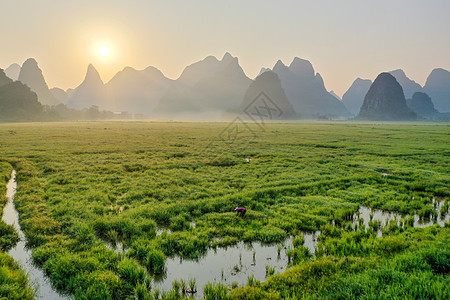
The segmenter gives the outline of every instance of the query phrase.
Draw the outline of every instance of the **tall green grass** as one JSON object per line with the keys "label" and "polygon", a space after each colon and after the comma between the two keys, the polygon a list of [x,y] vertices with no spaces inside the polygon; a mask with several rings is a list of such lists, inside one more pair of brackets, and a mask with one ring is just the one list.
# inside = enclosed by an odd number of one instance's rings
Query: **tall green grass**
{"label": "tall green grass", "polygon": [[[54,285],[81,300],[85,291],[92,297],[119,299],[126,297],[154,297],[147,280],[153,275],[164,273],[166,256],[178,255],[187,258],[199,258],[211,247],[231,245],[239,241],[278,243],[302,230],[322,230],[317,257],[313,260],[298,240],[290,255],[295,266],[284,274],[276,274],[260,287],[252,286],[235,289],[226,295],[242,299],[280,297],[303,297],[300,288],[326,298],[325,290],[333,288],[340,293],[339,284],[352,280],[353,273],[342,270],[346,258],[351,261],[351,267],[358,271],[364,260],[370,266],[366,273],[358,272],[355,284],[369,284],[368,278],[376,278],[373,272],[398,272],[394,267],[373,263],[375,259],[418,252],[417,246],[405,235],[411,231],[390,226],[384,232],[386,239],[376,239],[377,224],[372,222],[369,229],[353,231],[349,225],[351,217],[361,205],[412,215],[416,213],[426,220],[433,213],[432,198],[449,201],[450,176],[447,167],[450,163],[448,124],[294,123],[270,123],[251,142],[243,138],[234,144],[219,139],[226,123],[124,122],[83,122],[76,123],[0,124],[0,158],[14,165],[17,170],[18,189],[16,203],[20,216],[20,223],[37,264],[42,266]],[[447,258],[434,252],[426,259],[426,264],[442,270]],[[243,219],[236,217],[232,210],[237,206],[244,206],[249,210]],[[449,231],[447,227],[425,235],[428,240]],[[125,249],[124,253],[108,248],[107,244],[121,243]],[[425,276],[431,285],[443,275],[434,274]],[[371,298],[374,287],[368,286],[363,289],[366,296]],[[172,233],[155,234],[161,228],[170,229]],[[211,286],[211,293],[223,293],[222,289]],[[166,297],[177,297],[173,290]]]}

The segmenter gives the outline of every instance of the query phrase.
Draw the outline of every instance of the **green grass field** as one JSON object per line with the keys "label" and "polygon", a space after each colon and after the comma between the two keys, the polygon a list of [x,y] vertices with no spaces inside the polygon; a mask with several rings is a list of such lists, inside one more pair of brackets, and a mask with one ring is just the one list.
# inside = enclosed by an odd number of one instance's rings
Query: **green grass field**
{"label": "green grass field", "polygon": [[[250,279],[248,285],[229,290],[219,284],[206,286],[204,293],[208,299],[353,298],[449,298],[450,244],[449,226],[420,229],[393,225],[386,229],[382,238],[376,238],[376,227],[351,231],[349,219],[360,205],[427,218],[436,213],[431,204],[433,198],[446,201],[442,214],[447,213],[450,190],[450,126],[446,124],[296,123],[251,124],[230,137],[227,123],[129,122],[82,122],[64,123],[0,124],[0,163],[8,169],[7,162],[17,170],[18,189],[15,202],[20,215],[21,226],[26,235],[36,263],[43,268],[55,287],[80,299],[153,299],[158,297],[150,287],[151,276],[164,272],[165,256],[179,255],[185,258],[198,258],[219,238],[229,245],[241,240],[276,243],[307,230],[322,230],[317,257],[311,258],[300,245],[291,251],[295,265],[284,273],[271,276],[264,284]],[[108,248],[105,243],[122,242],[129,252],[118,253]],[[237,205],[248,208],[247,218],[237,218],[232,212]],[[163,298],[176,299],[183,296],[176,287]],[[158,227],[171,228],[172,234],[155,235]]]}

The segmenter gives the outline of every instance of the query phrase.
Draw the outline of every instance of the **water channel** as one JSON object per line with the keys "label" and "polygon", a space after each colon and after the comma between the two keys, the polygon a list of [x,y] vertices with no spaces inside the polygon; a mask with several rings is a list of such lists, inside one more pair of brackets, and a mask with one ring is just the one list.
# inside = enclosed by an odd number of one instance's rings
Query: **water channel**
{"label": "water channel", "polygon": [[11,175],[11,178],[7,185],[7,194],[6,194],[8,201],[5,207],[4,207],[2,219],[5,223],[13,226],[19,235],[20,241],[8,253],[20,266],[27,274],[32,286],[36,289],[36,299],[52,300],[67,299],[71,299],[66,296],[61,295],[53,289],[49,280],[41,269],[37,268],[33,263],[32,259],[31,250],[26,247],[26,238],[19,225],[19,215],[14,205],[14,197],[16,192],[17,184],[15,180],[16,173],[14,169]]}

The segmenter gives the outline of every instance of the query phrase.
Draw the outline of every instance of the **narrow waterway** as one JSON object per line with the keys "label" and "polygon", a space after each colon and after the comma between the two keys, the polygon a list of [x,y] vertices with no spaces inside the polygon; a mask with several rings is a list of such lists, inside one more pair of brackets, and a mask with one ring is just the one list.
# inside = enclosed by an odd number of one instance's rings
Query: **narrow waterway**
{"label": "narrow waterway", "polygon": [[36,299],[52,300],[61,299],[70,299],[67,297],[61,295],[53,289],[49,281],[45,276],[42,270],[34,266],[32,261],[31,250],[26,248],[26,238],[19,225],[19,216],[14,204],[14,197],[16,192],[17,184],[15,180],[16,173],[14,169],[10,180],[7,185],[7,192],[6,194],[8,201],[3,211],[2,220],[6,223],[13,226],[19,235],[20,241],[8,253],[21,267],[21,268],[25,270],[32,285],[37,290],[36,295]]}

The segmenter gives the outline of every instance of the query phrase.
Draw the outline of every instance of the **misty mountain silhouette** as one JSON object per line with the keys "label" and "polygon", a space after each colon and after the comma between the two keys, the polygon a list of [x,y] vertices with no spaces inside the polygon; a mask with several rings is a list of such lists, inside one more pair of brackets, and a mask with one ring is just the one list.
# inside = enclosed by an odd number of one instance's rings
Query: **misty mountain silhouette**
{"label": "misty mountain silhouette", "polygon": [[415,92],[411,99],[407,99],[407,103],[408,107],[418,115],[424,118],[428,118],[431,119],[435,117],[438,113],[438,112],[434,107],[433,103],[431,99],[426,93],[420,92]]}
{"label": "misty mountain silhouette", "polygon": [[98,106],[100,109],[109,110],[113,109],[114,105],[101,78],[99,74],[93,65],[89,64],[86,75],[84,80],[73,92],[67,104],[68,108],[82,109],[91,107],[93,105]]}
{"label": "misty mountain silhouette", "polygon": [[402,86],[405,98],[409,99],[410,98],[411,98],[414,93],[422,91],[422,86],[417,83],[406,76],[405,72],[400,69],[388,72],[395,77],[398,83]]}
{"label": "misty mountain silhouette", "polygon": [[0,69],[0,121],[35,121],[40,119],[43,109],[42,105],[39,102],[36,94],[26,85],[18,81],[13,82],[13,80],[6,76],[6,75],[2,69]]}
{"label": "misty mountain silhouette", "polygon": [[165,77],[161,71],[153,67],[149,67],[143,70],[136,70],[130,67],[126,67],[115,75],[106,85],[106,88],[111,96],[114,100],[114,111],[126,111],[132,113],[136,113],[151,114],[157,105],[159,101],[170,85],[173,81]]}
{"label": "misty mountain silhouette", "polygon": [[434,69],[428,77],[425,85],[423,91],[430,96],[433,102],[436,109],[441,112],[450,112],[450,72],[444,69],[438,68]]}
{"label": "misty mountain silhouette", "polygon": [[69,97],[67,93],[63,89],[59,88],[53,88],[49,90],[55,98],[61,103],[63,104],[67,104]]}
{"label": "misty mountain silhouette", "polygon": [[292,105],[289,101],[282,87],[281,82],[277,74],[271,71],[266,71],[257,77],[250,85],[246,92],[241,106],[238,113],[252,114],[256,114],[255,118],[261,117],[258,115],[265,115],[264,121],[271,120],[291,120],[297,118],[296,113]]}
{"label": "misty mountain silhouette", "polygon": [[[360,112],[365,97],[372,83],[370,80],[356,79],[340,100],[337,95],[326,90],[323,79],[314,69],[310,62],[296,57],[288,67],[279,60],[272,69],[262,68],[256,84],[246,76],[237,58],[226,52],[221,61],[211,55],[185,68],[177,80],[168,79],[157,69],[152,66],[140,71],[127,66],[115,75],[108,83],[104,84],[99,74],[93,65],[89,65],[83,82],[76,88],[65,91],[56,87],[49,90],[41,70],[35,60],[31,58],[24,62],[22,67],[15,63],[8,67],[7,77],[16,78],[30,87],[37,95],[40,102],[47,105],[66,104],[71,108],[82,109],[95,105],[104,110],[136,113],[158,118],[205,119],[217,119],[240,108],[244,100],[248,101],[250,84],[254,83],[252,89],[266,85],[264,89],[266,94],[280,94],[278,82],[298,118],[337,117],[347,117],[351,114],[356,115]],[[443,69],[433,69],[424,88],[406,76],[403,70],[399,69],[389,72],[403,88],[404,93],[407,97],[419,91],[423,91],[430,95],[435,109],[450,113],[450,72]],[[274,75],[260,78],[262,74],[273,71],[277,76],[275,80]],[[268,91],[267,87],[274,88],[273,92]]]}
{"label": "misty mountain silhouette", "polygon": [[210,56],[185,68],[181,75],[176,81],[172,83],[168,90],[161,100],[155,111],[156,116],[166,118],[183,118],[206,119],[213,119],[220,118],[224,112],[235,109],[240,106],[245,93],[252,80],[247,77],[239,64],[238,59],[226,53],[220,61],[216,57]]}
{"label": "misty mountain silhouette", "polygon": [[328,92],[334,97],[340,101],[342,101],[342,99],[332,90]]}
{"label": "misty mountain silhouette", "polygon": [[[347,109],[354,115],[358,115],[361,107],[364,101],[365,96],[367,93],[372,83],[372,80],[357,78],[343,96],[342,100]],[[422,87],[414,81],[407,77],[403,70],[399,69],[393,71],[387,72],[396,78],[397,82],[401,85],[404,92],[405,98],[410,98],[414,93],[422,90]]]}
{"label": "misty mountain silhouette", "polygon": [[15,63],[14,63],[4,70],[6,76],[15,81],[19,79],[18,78],[20,73],[21,68],[19,64]]}
{"label": "misty mountain silhouette", "polygon": [[56,105],[61,103],[54,97],[50,91],[42,73],[42,71],[39,67],[35,59],[29,57],[23,64],[20,71],[18,79],[22,83],[27,85],[30,89],[36,93],[38,97],[38,101],[45,105]]}
{"label": "misty mountain silhouette", "polygon": [[257,77],[264,73],[264,72],[271,71],[271,69],[269,68],[262,67]]}
{"label": "misty mountain silhouette", "polygon": [[343,96],[342,101],[348,110],[354,115],[358,115],[359,112],[364,101],[365,96],[369,89],[372,84],[372,80],[357,78]]}
{"label": "misty mountain silhouette", "polygon": [[323,80],[319,73],[315,74],[314,68],[310,62],[296,57],[288,67],[279,60],[272,69],[278,76],[281,81],[282,86],[288,98],[298,115],[302,118],[316,118],[323,115],[331,117],[345,117],[350,115],[343,103],[326,91]]}
{"label": "misty mountain silhouette", "polygon": [[6,74],[3,69],[0,69],[0,87],[2,87],[12,83],[13,81],[12,79],[7,76],[6,75]]}
{"label": "misty mountain silhouette", "polygon": [[397,81],[394,76],[389,73],[382,73],[381,72],[370,87],[366,95],[358,117],[358,119],[372,120],[378,120],[382,121],[389,120],[415,120],[418,116],[407,106],[402,87]]}

